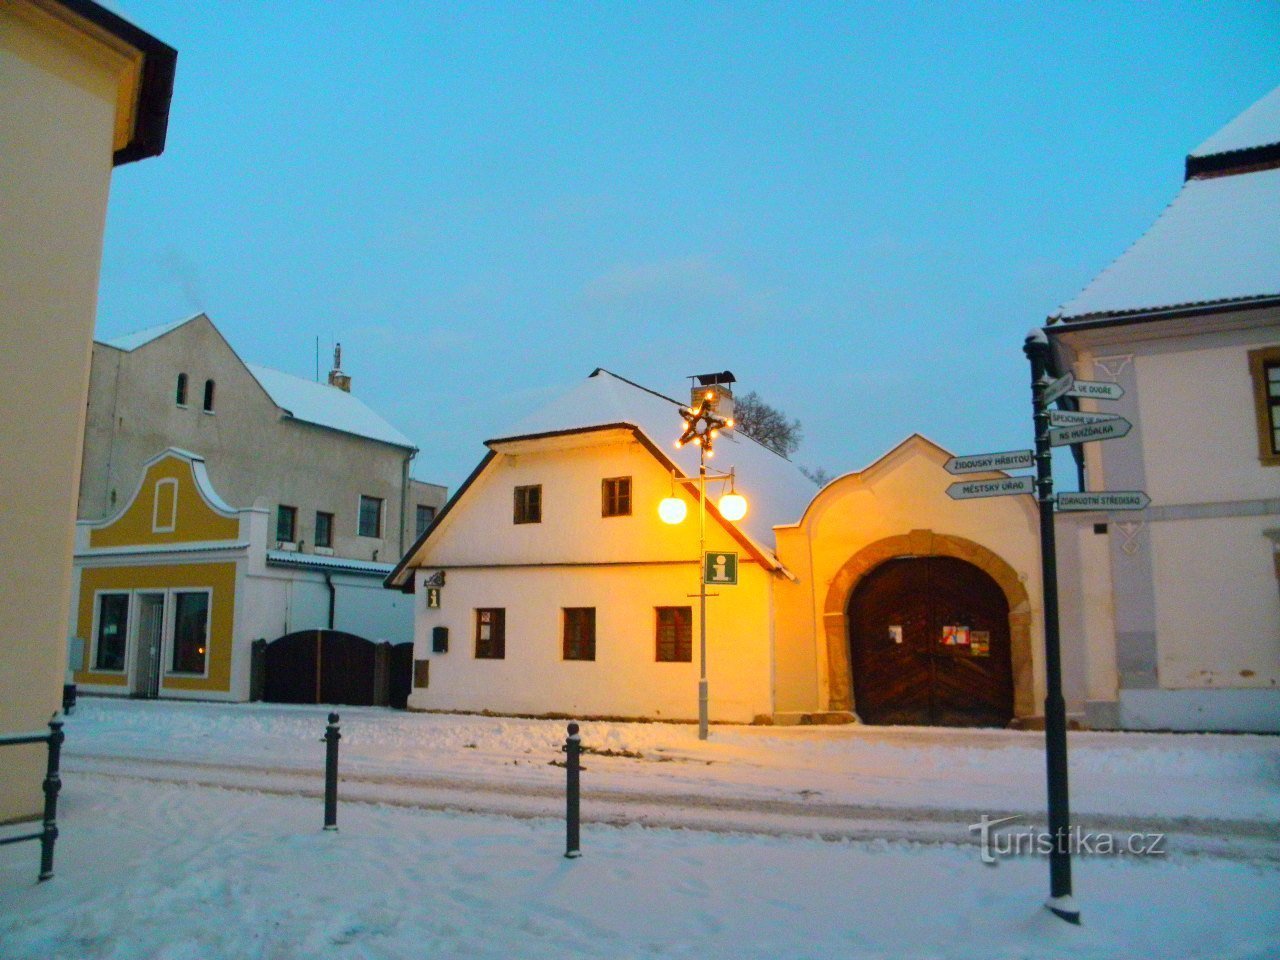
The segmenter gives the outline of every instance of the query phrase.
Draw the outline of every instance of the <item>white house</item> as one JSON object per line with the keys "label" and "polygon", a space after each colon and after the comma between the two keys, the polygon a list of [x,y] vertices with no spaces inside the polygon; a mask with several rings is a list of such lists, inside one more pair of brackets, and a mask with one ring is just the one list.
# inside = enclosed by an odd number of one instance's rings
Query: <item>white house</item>
{"label": "white house", "polygon": [[1089,490],[1143,490],[1152,500],[1145,511],[1061,515],[1064,644],[1085,652],[1086,720],[1093,727],[1280,730],[1280,379],[1280,93],[1277,88],[1188,155],[1184,187],[1154,225],[1084,290],[1050,317],[1048,329],[1062,371],[1122,385],[1120,401],[1079,401],[1083,409],[1122,415],[1134,424],[1128,438],[1084,446],[1084,476]]}
{"label": "white house", "polygon": [[[601,369],[502,437],[487,441],[487,456],[387,580],[388,586],[415,592],[415,687],[408,704],[414,708],[691,719],[697,715],[699,544],[696,446],[674,447],[682,428],[681,403]],[[1001,725],[1035,715],[1039,626],[1032,598],[1039,594],[1032,505],[1026,496],[963,504],[946,497],[948,452],[913,436],[866,471],[838,478],[819,492],[794,464],[739,432],[726,429],[716,442],[710,471],[734,474],[736,488],[750,503],[745,518],[731,523],[715,507],[725,482],[709,482],[707,548],[713,557],[738,555],[738,583],[714,586],[707,607],[707,664],[711,720],[803,722],[852,721],[859,711],[875,722]],[[685,522],[670,526],[658,518],[659,503],[672,495],[686,502]],[[723,385],[714,385],[723,414],[733,397]]]}

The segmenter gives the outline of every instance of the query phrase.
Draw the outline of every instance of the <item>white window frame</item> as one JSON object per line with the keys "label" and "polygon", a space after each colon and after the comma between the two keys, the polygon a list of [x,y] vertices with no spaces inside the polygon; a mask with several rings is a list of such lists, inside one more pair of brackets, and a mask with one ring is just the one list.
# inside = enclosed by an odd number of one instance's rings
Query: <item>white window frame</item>
{"label": "white window frame", "polygon": [[[173,532],[176,528],[176,521],[178,509],[178,480],[174,478],[163,478],[155,482],[153,493],[153,504],[152,533],[164,533]],[[160,512],[161,488],[172,488],[171,509],[167,524],[161,524]]]}
{"label": "white window frame", "polygon": [[[214,618],[213,587],[174,587],[165,589],[165,608],[161,650],[162,663],[161,676],[161,689],[164,689],[166,679],[205,679],[209,677],[210,659],[210,648],[212,643]],[[173,652],[176,641],[176,624],[174,620],[177,612],[176,597],[177,593],[205,593],[207,597],[207,615],[205,631],[206,635],[203,673],[175,671],[172,668]],[[144,589],[136,592],[158,593],[162,591]]]}
{"label": "white window frame", "polygon": [[[132,659],[131,655],[134,649],[135,607],[134,591],[129,589],[96,589],[93,595],[93,609],[91,621],[90,649],[87,667],[82,668],[91,673],[118,676],[127,676],[130,672]],[[97,667],[98,656],[99,633],[101,610],[100,597],[104,595],[122,595],[127,595],[126,627],[124,659],[124,666],[118,670]]]}

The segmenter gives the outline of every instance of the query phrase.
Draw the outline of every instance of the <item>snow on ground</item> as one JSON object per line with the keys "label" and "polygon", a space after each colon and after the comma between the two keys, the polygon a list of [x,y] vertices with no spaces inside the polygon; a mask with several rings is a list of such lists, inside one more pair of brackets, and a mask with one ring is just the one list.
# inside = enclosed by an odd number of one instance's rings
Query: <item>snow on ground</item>
{"label": "snow on ground", "polygon": [[[1043,733],[929,728],[713,726],[709,741],[699,742],[693,724],[582,722],[582,737],[586,748],[631,753],[640,757],[587,755],[584,788],[590,792],[793,800],[800,796],[825,802],[889,807],[1035,812],[1045,807]],[[1076,812],[1141,817],[1185,817],[1280,822],[1280,737],[1072,732],[1069,737],[1072,810]],[[67,724],[69,758],[125,757],[252,765],[315,771],[322,762],[326,708],[260,704],[227,705],[85,698]],[[504,788],[559,785],[564,775],[548,765],[566,738],[564,721],[393,712],[384,709],[340,707],[342,773],[447,778]]]}
{"label": "snow on ground", "polygon": [[55,879],[36,885],[37,845],[0,846],[0,959],[189,960],[320,958],[848,958],[1273,958],[1280,955],[1280,737],[1071,734],[1073,805],[1126,829],[1170,829],[1168,853],[1160,857],[1078,856],[1072,862],[1086,926],[1072,929],[1043,910],[1048,864],[1038,856],[1009,857],[985,866],[967,828],[974,812],[1039,811],[1043,804],[1043,739],[1034,733],[924,729],[715,727],[706,743],[687,725],[586,722],[582,739],[593,752],[584,756],[583,858],[563,859],[563,771],[551,765],[564,741],[565,722],[342,708],[340,832],[322,832],[319,790],[326,708],[86,699],[69,719]]}
{"label": "snow on ground", "polygon": [[7,960],[135,960],[414,958],[735,958],[1060,958],[1260,958],[1280,955],[1276,865],[1171,855],[1157,860],[1079,858],[1075,876],[1086,925],[1070,928],[1040,907],[1047,878],[1044,860],[1023,858],[985,867],[970,847],[822,840],[599,826],[584,829],[582,859],[564,860],[562,823],[357,804],[343,805],[339,833],[323,833],[314,799],[82,775],[67,778],[55,879],[34,884],[38,851],[30,844],[0,848],[0,955]]}

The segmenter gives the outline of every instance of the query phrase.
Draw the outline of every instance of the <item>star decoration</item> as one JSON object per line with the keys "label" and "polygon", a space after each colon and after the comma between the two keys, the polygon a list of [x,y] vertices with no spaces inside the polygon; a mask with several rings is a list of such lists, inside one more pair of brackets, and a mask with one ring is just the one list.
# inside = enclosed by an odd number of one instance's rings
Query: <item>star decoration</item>
{"label": "star decoration", "polygon": [[681,415],[686,424],[686,429],[677,442],[678,447],[690,442],[697,442],[707,451],[711,450],[714,437],[720,429],[727,425],[727,421],[712,412],[709,401],[703,398],[697,408],[682,408]]}

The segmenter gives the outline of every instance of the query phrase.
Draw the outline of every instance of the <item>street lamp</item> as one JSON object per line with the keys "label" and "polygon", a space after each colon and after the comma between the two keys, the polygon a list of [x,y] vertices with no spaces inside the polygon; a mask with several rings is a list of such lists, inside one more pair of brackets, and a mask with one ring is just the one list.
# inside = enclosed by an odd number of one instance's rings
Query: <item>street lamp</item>
{"label": "street lamp", "polygon": [[[706,666],[706,578],[704,568],[706,549],[706,484],[708,480],[730,482],[730,492],[722,496],[718,502],[719,513],[730,522],[740,520],[747,512],[747,500],[736,492],[734,473],[708,475],[705,460],[713,455],[713,444],[721,429],[733,426],[733,420],[719,417],[711,409],[714,393],[708,391],[700,400],[696,408],[681,408],[681,414],[687,428],[676,442],[678,449],[691,441],[699,445],[699,549],[697,565],[698,570],[700,610],[699,652],[700,658],[700,673],[698,693],[699,709],[699,740],[706,740],[708,736],[708,686]],[[672,495],[659,503],[659,514],[663,522],[674,525],[683,521],[687,512],[684,501],[675,496],[673,472]]]}

